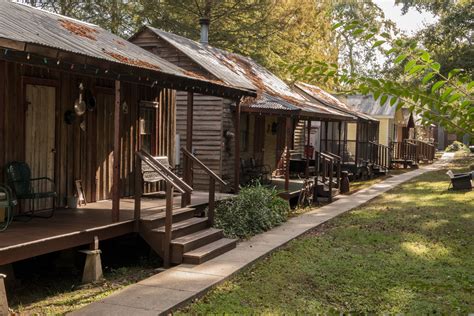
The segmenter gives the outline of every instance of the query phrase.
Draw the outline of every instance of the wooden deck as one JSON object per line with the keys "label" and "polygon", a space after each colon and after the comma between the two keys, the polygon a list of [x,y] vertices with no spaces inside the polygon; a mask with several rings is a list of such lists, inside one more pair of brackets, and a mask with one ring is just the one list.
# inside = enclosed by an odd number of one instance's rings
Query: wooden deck
{"label": "wooden deck", "polygon": [[[134,222],[133,218],[134,208],[134,199],[121,199],[120,208],[120,222],[112,223],[111,216],[112,202],[108,200],[89,204],[76,210],[66,209],[58,209],[53,217],[49,219],[34,218],[27,222],[14,221],[5,232],[0,233],[0,266],[17,261],[56,251],[89,244],[93,241],[94,236],[98,236],[101,241],[134,232]],[[166,200],[159,198],[150,198],[142,197],[141,212],[142,217],[164,211]],[[196,191],[191,196],[191,205],[200,205],[208,203],[208,192]],[[228,194],[216,193],[216,201],[233,196]],[[174,200],[176,207],[180,207],[181,197],[177,195]]]}
{"label": "wooden deck", "polygon": [[285,189],[285,179],[283,178],[274,178],[272,179],[272,183],[271,185],[275,187],[277,190],[283,192],[279,195],[286,199],[291,199],[299,196],[301,190],[303,186],[303,179],[290,179],[289,182],[289,189],[287,192]]}

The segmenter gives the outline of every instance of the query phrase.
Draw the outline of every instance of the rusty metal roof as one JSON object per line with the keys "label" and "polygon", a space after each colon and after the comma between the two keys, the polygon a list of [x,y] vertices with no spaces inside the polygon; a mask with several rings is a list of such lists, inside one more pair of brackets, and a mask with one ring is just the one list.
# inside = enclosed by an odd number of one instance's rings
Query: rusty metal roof
{"label": "rusty metal roof", "polygon": [[[216,86],[227,87],[223,84],[217,84],[192,75],[175,65],[95,25],[50,12],[23,4],[0,0],[0,38],[21,43],[39,45],[84,56],[143,69],[192,80]],[[244,94],[249,95],[256,94],[251,89],[243,88]]]}
{"label": "rusty metal roof", "polygon": [[285,113],[298,111],[302,115],[317,117],[331,117],[337,119],[351,119],[352,117],[340,111],[328,108],[321,104],[316,104],[311,102],[303,96],[295,91],[282,80],[262,66],[250,58],[210,46],[202,44],[187,38],[151,27],[147,27],[151,31],[186,55],[204,69],[219,79],[229,84],[243,86],[248,88],[251,87],[257,90],[257,98],[253,99],[249,98],[242,104],[252,110],[262,109],[263,110],[281,111]]}
{"label": "rusty metal roof", "polygon": [[366,114],[354,107],[346,104],[335,97],[329,93],[325,91],[319,87],[305,83],[299,82],[295,84],[296,87],[311,98],[317,100],[322,103],[330,107],[344,112],[353,116],[365,120],[372,121],[376,121],[378,120]]}
{"label": "rusty metal roof", "polygon": [[390,99],[387,100],[384,105],[380,104],[380,99],[375,100],[372,95],[348,95],[346,98],[348,104],[356,108],[360,111],[369,115],[381,117],[385,117],[394,118],[396,113],[397,107],[395,103],[392,107],[389,103]]}

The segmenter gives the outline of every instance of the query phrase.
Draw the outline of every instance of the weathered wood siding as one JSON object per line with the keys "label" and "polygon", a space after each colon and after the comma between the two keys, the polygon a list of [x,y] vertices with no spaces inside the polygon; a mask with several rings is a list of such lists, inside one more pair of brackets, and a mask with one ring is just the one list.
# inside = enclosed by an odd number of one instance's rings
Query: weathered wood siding
{"label": "weathered wood siding", "polygon": [[[230,150],[226,150],[229,144],[226,145],[223,133],[228,130],[234,133],[233,121],[230,105],[231,101],[223,98],[194,94],[193,121],[193,149],[197,157],[207,166],[226,181],[233,183],[234,175],[234,139],[230,141]],[[133,43],[146,49],[180,67],[208,79],[215,80],[217,79],[189,57],[149,30],[145,30],[132,39]],[[176,131],[179,136],[181,148],[186,146],[187,106],[187,93],[178,91],[176,101]],[[208,190],[209,178],[200,168],[193,168],[193,188],[199,190]],[[180,165],[183,165],[181,153]],[[222,192],[227,189],[219,188]]]}
{"label": "weathered wood siding", "polygon": [[[112,176],[113,124],[113,107],[114,81],[81,76],[8,62],[0,60],[0,169],[0,182],[4,181],[3,169],[6,163],[14,160],[25,161],[25,111],[24,86],[26,82],[37,85],[54,86],[56,90],[55,158],[54,177],[57,187],[60,205],[64,205],[66,197],[75,194],[74,180],[82,179],[87,201],[91,202],[109,197]],[[134,152],[139,148],[138,125],[139,127],[139,100],[160,101],[160,106],[157,112],[157,129],[155,137],[157,145],[152,154],[159,155],[169,155],[174,162],[175,116],[175,91],[133,84],[122,83],[122,100],[127,104],[128,111],[123,111],[121,117],[121,196],[128,196],[134,193],[133,167],[134,163]],[[65,124],[64,113],[68,110],[73,110],[75,101],[80,95],[79,85],[82,81],[84,87],[91,90],[97,101],[96,109],[75,120],[71,125]],[[84,119],[85,131],[80,128],[80,123]]]}

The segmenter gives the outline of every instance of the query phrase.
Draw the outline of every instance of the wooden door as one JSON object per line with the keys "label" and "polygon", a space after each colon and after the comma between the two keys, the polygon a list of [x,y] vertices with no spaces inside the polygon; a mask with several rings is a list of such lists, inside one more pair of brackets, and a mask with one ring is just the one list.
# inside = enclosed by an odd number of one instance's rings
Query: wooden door
{"label": "wooden door", "polygon": [[[30,167],[33,178],[42,177],[48,177],[54,180],[55,148],[55,119],[56,97],[56,88],[48,86],[34,85],[27,84],[25,87],[26,113],[25,124],[25,161]],[[51,184],[44,181],[34,182],[34,190],[38,192],[51,191]],[[49,200],[39,201],[35,206],[36,209],[40,209],[52,207],[53,201]]]}
{"label": "wooden door", "polygon": [[114,95],[101,93],[97,95],[97,103],[96,112],[90,113],[97,115],[96,124],[96,147],[95,151],[96,155],[96,201],[110,199],[113,181],[113,152],[114,122],[114,104],[115,100]]}

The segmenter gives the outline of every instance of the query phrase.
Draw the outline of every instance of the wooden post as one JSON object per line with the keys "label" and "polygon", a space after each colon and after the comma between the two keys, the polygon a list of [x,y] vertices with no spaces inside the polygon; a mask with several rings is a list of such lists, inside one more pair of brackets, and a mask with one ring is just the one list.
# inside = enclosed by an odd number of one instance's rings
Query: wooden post
{"label": "wooden post", "polygon": [[290,147],[290,139],[292,135],[292,121],[291,117],[287,117],[286,119],[285,126],[286,129],[285,144],[285,191],[289,191],[289,180],[290,150],[289,145]]}
{"label": "wooden post", "polygon": [[214,223],[215,202],[215,185],[216,187],[215,179],[212,177],[210,177],[209,186],[209,195],[208,214],[208,218],[209,226],[212,227]]}
{"label": "wooden post", "polygon": [[141,158],[136,155],[135,156],[135,171],[134,169],[135,175],[135,202],[134,211],[135,227],[135,231],[139,231],[139,222],[141,215],[141,202],[142,190],[143,186],[142,163]]}
{"label": "wooden post", "polygon": [[[187,99],[187,116],[186,139],[186,149],[191,153],[193,153],[192,149],[193,145],[193,114],[194,100],[194,96],[193,92],[188,92]],[[188,185],[193,186],[193,181],[192,160],[184,154],[184,180]],[[191,203],[191,197],[190,193],[186,193],[182,195],[181,206],[184,207]]]}
{"label": "wooden post", "polygon": [[342,121],[339,121],[338,128],[338,156],[341,156],[341,143]]}
{"label": "wooden post", "polygon": [[307,123],[307,140],[306,145],[307,143],[306,158],[306,166],[305,177],[308,178],[309,176],[309,159],[310,161],[309,154],[309,150],[311,143],[310,144],[311,126],[311,120],[308,120]]}
{"label": "wooden post", "polygon": [[0,273],[0,315],[10,315],[8,304],[7,296],[4,279],[6,278],[6,275]]}
{"label": "wooden post", "polygon": [[173,194],[174,189],[171,183],[167,182],[166,187],[166,208],[165,229],[165,233],[163,242],[164,258],[164,267],[169,269],[171,262],[171,247],[172,233],[173,199]]}
{"label": "wooden post", "polygon": [[120,218],[120,156],[120,137],[121,103],[121,84],[119,80],[115,80],[115,97],[114,120],[114,132],[113,169],[112,201],[112,222],[118,222]]}
{"label": "wooden post", "polygon": [[234,188],[235,194],[239,194],[240,184],[240,121],[241,109],[240,100],[236,100],[235,122],[235,135],[234,139],[235,147],[234,151],[235,151],[234,155],[235,159],[234,164]]}
{"label": "wooden post", "polygon": [[325,150],[331,152],[333,151],[331,150],[329,150],[328,147],[328,121],[325,121]]}
{"label": "wooden post", "polygon": [[329,162],[329,202],[332,202],[332,196],[333,180],[333,176],[334,168],[333,163],[334,159],[330,159]]}
{"label": "wooden post", "polygon": [[358,121],[356,125],[356,132],[355,149],[355,167],[357,173],[358,161],[359,148],[360,130],[360,121]]}

